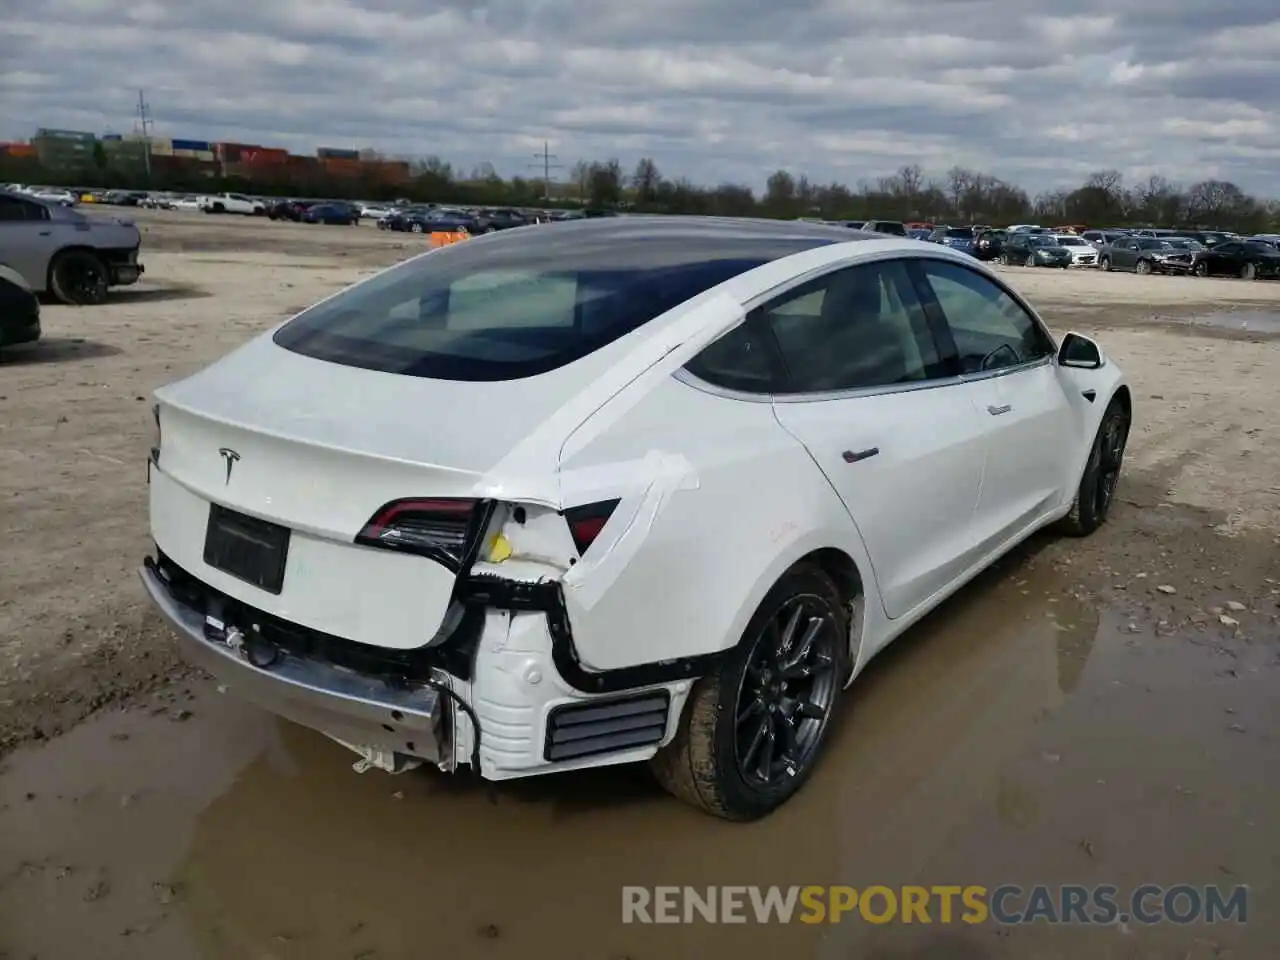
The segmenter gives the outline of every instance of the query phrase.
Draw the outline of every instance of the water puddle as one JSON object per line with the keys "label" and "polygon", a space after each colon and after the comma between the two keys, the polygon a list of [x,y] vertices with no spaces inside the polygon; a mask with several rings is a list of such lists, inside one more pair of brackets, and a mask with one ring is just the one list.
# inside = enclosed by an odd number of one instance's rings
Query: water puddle
{"label": "water puddle", "polygon": [[[856,684],[820,770],[796,800],[766,822],[728,825],[688,809],[656,790],[643,770],[617,769],[490,787],[421,770],[401,777],[352,773],[349,753],[318,735],[274,720],[198,684],[123,712],[105,713],[48,745],[12,756],[0,778],[0,957],[153,960],[419,960],[436,956],[593,958],[599,960],[735,955],[741,957],[997,957],[1268,956],[1280,936],[1272,889],[1280,874],[1280,762],[1275,650],[1270,644],[1134,632],[1128,617],[1093,609],[1047,571],[1015,563],[976,584],[888,650]],[[1144,883],[1251,884],[1255,894],[1247,926],[1123,928],[872,925],[851,917],[839,925],[624,925],[620,918],[623,885],[1114,884],[1123,889]]]}
{"label": "water puddle", "polygon": [[1244,333],[1273,334],[1280,335],[1280,312],[1261,310],[1226,310],[1194,315],[1188,318],[1186,322],[1198,326],[1204,326]]}

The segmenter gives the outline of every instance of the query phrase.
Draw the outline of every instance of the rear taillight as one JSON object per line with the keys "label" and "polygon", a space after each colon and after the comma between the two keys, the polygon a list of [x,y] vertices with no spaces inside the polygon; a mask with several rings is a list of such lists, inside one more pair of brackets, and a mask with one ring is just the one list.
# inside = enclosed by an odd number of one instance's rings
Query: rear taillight
{"label": "rear taillight", "polygon": [[356,544],[397,550],[431,557],[455,568],[465,561],[469,549],[480,532],[475,529],[479,518],[479,502],[471,499],[444,498],[394,500],[378,510],[356,537]]}
{"label": "rear taillight", "polygon": [[616,498],[566,509],[563,514],[580,555],[584,555],[603,529],[619,503]]}

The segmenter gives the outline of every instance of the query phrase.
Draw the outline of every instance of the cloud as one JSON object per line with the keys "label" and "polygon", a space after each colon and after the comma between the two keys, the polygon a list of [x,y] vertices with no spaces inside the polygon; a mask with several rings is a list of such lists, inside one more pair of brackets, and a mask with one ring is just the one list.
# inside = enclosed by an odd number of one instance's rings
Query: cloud
{"label": "cloud", "polygon": [[1280,9],[1273,0],[1237,0],[1217,7],[1199,0],[1074,0],[1066,5],[1039,0],[906,0],[874,4],[859,0],[646,0],[263,0],[233,9],[212,0],[145,0],[122,7],[106,0],[47,0],[9,13],[0,42],[0,138],[26,138],[39,126],[120,132],[133,128],[138,89],[145,89],[158,134],[263,143],[311,153],[317,146],[372,147],[397,156],[441,155],[465,168],[489,160],[503,175],[530,174],[544,141],[566,167],[579,159],[654,157],[664,173],[706,183],[745,182],[759,189],[772,169],[786,168],[819,181],[869,181],[911,162],[939,175],[955,163],[978,168],[1036,191],[1073,183],[1090,170],[1113,167],[1137,179],[1156,169],[1180,183],[1215,175],[1266,194],[1280,159],[1280,78],[1273,53],[1280,48]]}

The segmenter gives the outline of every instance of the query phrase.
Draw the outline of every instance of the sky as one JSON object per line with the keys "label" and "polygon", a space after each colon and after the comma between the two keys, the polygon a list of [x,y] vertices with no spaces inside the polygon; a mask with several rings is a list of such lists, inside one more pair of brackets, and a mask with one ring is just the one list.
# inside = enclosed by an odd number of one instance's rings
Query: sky
{"label": "sky", "polygon": [[1118,168],[1133,183],[1157,172],[1182,185],[1203,178],[1228,179],[1261,196],[1280,196],[1280,3],[1275,0],[516,0],[263,0],[241,5],[219,0],[45,0],[13,6],[0,27],[0,139],[28,138],[37,126],[126,133],[136,127],[138,88],[145,89],[156,135],[264,144],[312,154],[317,146],[368,148],[399,156],[439,155],[465,170],[488,161],[504,176],[537,174],[545,140],[563,179],[575,161],[617,157],[628,171],[641,156],[653,157],[664,175],[707,184],[736,181],[758,189],[776,168],[855,185],[914,162],[936,176],[956,164],[992,173],[1034,192],[1077,184],[1093,169]]}

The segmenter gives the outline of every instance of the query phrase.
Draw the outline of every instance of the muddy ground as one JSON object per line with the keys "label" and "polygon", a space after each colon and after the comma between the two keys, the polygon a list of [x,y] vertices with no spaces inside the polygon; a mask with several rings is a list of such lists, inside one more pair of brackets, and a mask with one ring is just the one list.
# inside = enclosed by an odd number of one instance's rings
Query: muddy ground
{"label": "muddy ground", "polygon": [[[47,308],[43,343],[0,358],[0,700],[0,958],[414,958],[436,956],[639,958],[711,955],[825,957],[1273,957],[1280,946],[1280,751],[1275,740],[1280,710],[1280,285],[1010,268],[1008,278],[1041,306],[1054,327],[1096,334],[1131,376],[1138,412],[1113,522],[1087,542],[1037,538],[893,646],[859,681],[823,767],[798,800],[762,824],[730,827],[685,809],[657,792],[641,771],[622,770],[490,788],[426,773],[356,776],[342,747],[224,700],[175,663],[167,633],[145,604],[133,570],[147,549],[144,468],[151,389],[194,370],[302,306],[419,248],[421,240],[373,231],[141,211],[147,280],[96,309]],[[921,926],[622,926],[622,884],[890,884],[1249,884],[1248,924],[1075,927]]]}

